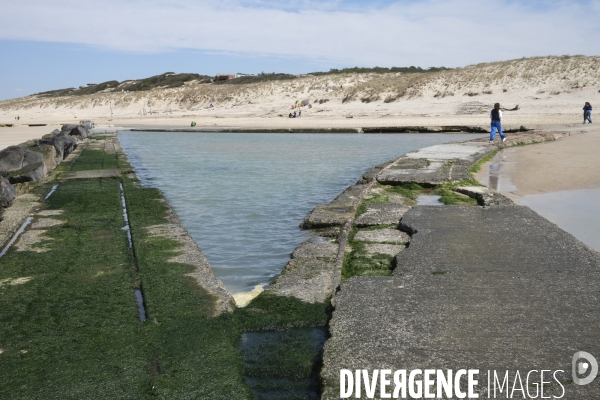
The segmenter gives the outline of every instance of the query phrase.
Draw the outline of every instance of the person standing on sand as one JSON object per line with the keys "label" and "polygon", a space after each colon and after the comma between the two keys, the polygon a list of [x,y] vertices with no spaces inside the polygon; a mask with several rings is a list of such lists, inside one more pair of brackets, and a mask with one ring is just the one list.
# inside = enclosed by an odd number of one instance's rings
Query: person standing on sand
{"label": "person standing on sand", "polygon": [[490,113],[491,125],[490,139],[490,143],[493,143],[495,136],[496,130],[499,132],[502,142],[505,142],[506,138],[505,134],[503,133],[501,124],[502,114],[499,103],[495,103],[494,108]]}
{"label": "person standing on sand", "polygon": [[592,107],[590,103],[588,102],[586,102],[583,108],[584,112],[584,119],[583,123],[585,124],[586,120],[587,122],[588,120],[591,125],[592,121],[591,117]]}

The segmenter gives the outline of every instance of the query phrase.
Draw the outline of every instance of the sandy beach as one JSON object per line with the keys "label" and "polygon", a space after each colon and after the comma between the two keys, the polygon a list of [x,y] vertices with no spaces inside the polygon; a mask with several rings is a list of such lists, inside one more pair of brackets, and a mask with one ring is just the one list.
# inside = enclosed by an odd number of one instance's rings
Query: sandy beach
{"label": "sandy beach", "polygon": [[[293,79],[239,84],[218,84],[189,81],[179,87],[159,87],[148,90],[127,90],[132,81],[121,82],[121,86],[79,96],[75,90],[67,95],[39,94],[0,102],[0,148],[33,136],[24,125],[35,124],[48,124],[39,131],[49,133],[60,124],[91,120],[98,126],[125,127],[168,127],[189,128],[194,121],[197,128],[277,129],[322,128],[339,128],[358,129],[366,127],[463,125],[489,127],[489,112],[497,101],[506,109],[519,109],[504,112],[503,126],[508,129],[520,128],[545,129],[568,124],[581,125],[583,104],[587,101],[594,103],[600,96],[597,85],[600,80],[600,57],[540,57],[481,64],[432,73],[348,73],[325,75],[301,75]],[[302,101],[307,101],[311,106],[294,107]],[[289,114],[301,113],[301,118],[288,118]],[[20,128],[4,127],[14,124]]]}

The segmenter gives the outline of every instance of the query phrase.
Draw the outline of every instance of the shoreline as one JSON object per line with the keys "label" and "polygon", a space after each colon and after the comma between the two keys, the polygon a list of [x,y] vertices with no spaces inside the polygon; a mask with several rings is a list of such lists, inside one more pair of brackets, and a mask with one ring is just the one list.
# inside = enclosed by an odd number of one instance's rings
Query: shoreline
{"label": "shoreline", "polygon": [[504,149],[494,158],[482,166],[481,170],[474,176],[481,182],[490,184],[490,176],[497,175],[496,178],[505,181],[493,182],[496,189],[510,196],[516,196],[515,199],[528,195],[572,190],[596,188],[600,187],[600,161],[597,155],[600,154],[600,129],[589,125],[574,127],[571,131],[579,131],[586,134],[574,136],[565,141],[548,143],[533,149],[522,147]]}

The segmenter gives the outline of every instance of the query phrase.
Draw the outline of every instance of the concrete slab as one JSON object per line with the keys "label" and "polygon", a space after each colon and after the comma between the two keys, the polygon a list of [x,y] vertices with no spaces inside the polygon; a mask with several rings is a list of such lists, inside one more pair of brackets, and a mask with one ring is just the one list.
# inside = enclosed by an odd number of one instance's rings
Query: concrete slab
{"label": "concrete slab", "polygon": [[490,148],[484,143],[468,142],[470,143],[454,143],[435,145],[414,151],[405,155],[405,157],[410,158],[434,160],[463,160],[473,162],[490,152]]}
{"label": "concrete slab", "polygon": [[404,245],[385,244],[375,243],[365,244],[365,249],[368,256],[371,256],[379,254],[383,254],[388,255],[393,257],[397,255],[406,248]]}
{"label": "concrete slab", "polygon": [[512,200],[495,191],[483,186],[463,186],[452,189],[459,193],[464,194],[472,198],[477,199],[479,205],[483,206],[506,205],[513,205],[514,203]]}
{"label": "concrete slab", "polygon": [[311,212],[303,221],[300,225],[301,228],[306,229],[326,228],[345,225],[344,224],[353,218],[357,207],[361,200],[363,193],[371,186],[368,184],[356,184],[347,188],[344,192],[337,196],[334,200],[327,204],[317,206]]}
{"label": "concrete slab", "polygon": [[378,229],[374,230],[361,230],[354,236],[353,240],[356,242],[369,242],[378,243],[401,244],[405,244],[410,241],[410,237],[407,233],[400,231],[396,229]]}
{"label": "concrete slab", "polygon": [[309,303],[324,302],[333,293],[335,282],[335,273],[338,268],[336,264],[339,248],[338,244],[318,236],[299,245],[294,251],[291,259],[282,272],[266,289],[267,293],[283,296],[294,297]]}
{"label": "concrete slab", "polygon": [[470,142],[468,143],[444,144],[427,147],[407,154],[380,172],[377,176],[377,181],[383,184],[390,184],[395,185],[403,183],[416,183],[430,185],[435,185],[467,179],[471,177],[467,169],[480,158],[496,149],[496,147],[478,142]]}
{"label": "concrete slab", "polygon": [[[480,370],[479,396],[487,398],[487,370],[494,370],[526,373],[530,370],[565,370],[558,375],[565,388],[565,399],[600,399],[600,379],[587,386],[570,385],[572,356],[578,351],[586,351],[597,357],[600,353],[600,312],[600,255],[526,207],[417,207],[404,214],[402,228],[413,233],[410,246],[396,257],[397,266],[392,277],[355,277],[343,283],[335,299],[336,307],[330,325],[331,338],[326,342],[322,375],[325,381],[324,399],[339,398],[340,369],[444,369],[475,368]],[[545,396],[561,396],[561,386],[546,386]]]}
{"label": "concrete slab", "polygon": [[312,240],[301,243],[294,251],[292,254],[292,258],[324,258],[333,259],[337,256],[338,248],[338,244],[321,238],[317,238],[316,240]]}
{"label": "concrete slab", "polygon": [[269,286],[265,292],[281,296],[294,297],[308,303],[323,303],[332,294],[334,289],[332,276],[334,275],[335,267],[335,259],[326,261],[315,258],[302,258],[290,260],[282,272]]}
{"label": "concrete slab", "polygon": [[358,227],[364,227],[388,224],[397,224],[402,217],[402,216],[412,207],[394,204],[371,204],[367,206],[367,211],[356,219],[355,224]]}

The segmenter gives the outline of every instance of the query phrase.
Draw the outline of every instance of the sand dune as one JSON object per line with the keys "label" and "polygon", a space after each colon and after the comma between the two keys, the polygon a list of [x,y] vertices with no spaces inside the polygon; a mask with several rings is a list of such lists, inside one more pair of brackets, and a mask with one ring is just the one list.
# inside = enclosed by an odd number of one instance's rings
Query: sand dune
{"label": "sand dune", "polygon": [[[506,114],[504,125],[526,126],[581,122],[583,102],[600,99],[600,57],[543,57],[482,64],[442,72],[410,74],[347,74],[299,77],[292,80],[235,85],[218,85],[193,81],[182,87],[133,92],[101,93],[90,95],[47,98],[36,95],[0,102],[0,124],[13,124],[19,114],[21,124],[38,123],[54,124],[89,119],[108,125],[188,126],[192,120],[201,126],[270,127],[350,127],[412,125],[439,125],[460,124],[487,125],[489,108],[497,101],[508,108],[520,104],[520,110]],[[287,119],[291,104],[306,98],[314,105],[312,109],[302,108],[302,119]],[[206,108],[211,102],[215,108]]]}

